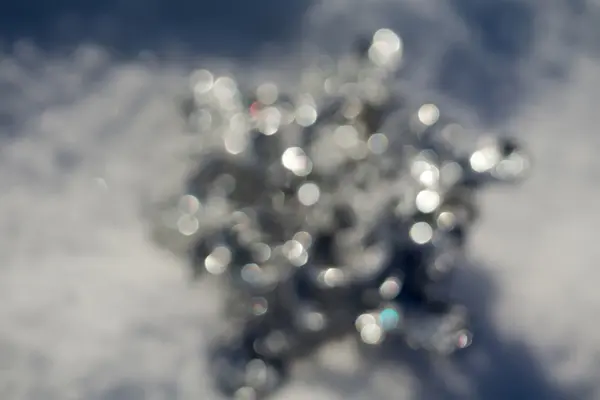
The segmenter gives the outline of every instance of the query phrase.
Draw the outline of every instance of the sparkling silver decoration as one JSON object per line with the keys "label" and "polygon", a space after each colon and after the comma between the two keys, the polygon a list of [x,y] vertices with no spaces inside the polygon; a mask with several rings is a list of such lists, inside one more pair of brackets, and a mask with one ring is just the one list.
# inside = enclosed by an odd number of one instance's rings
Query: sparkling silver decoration
{"label": "sparkling silver decoration", "polygon": [[225,309],[233,324],[226,340],[215,347],[211,362],[218,388],[234,399],[258,399],[269,395],[284,382],[290,361],[306,354],[328,339],[351,334],[365,346],[380,346],[391,336],[403,338],[410,347],[446,355],[470,346],[472,338],[466,310],[452,302],[447,291],[453,270],[463,262],[465,238],[477,216],[476,191],[492,182],[518,182],[528,170],[528,158],[514,139],[493,137],[474,140],[466,130],[443,114],[436,104],[411,105],[408,96],[394,89],[394,73],[402,61],[403,41],[390,29],[380,29],[353,54],[338,61],[334,67],[308,69],[295,93],[283,94],[275,83],[263,83],[248,95],[231,76],[219,76],[202,69],[191,76],[191,94],[183,106],[190,127],[203,142],[202,162],[188,180],[185,193],[159,210],[156,222],[156,239],[174,253],[190,255],[195,273],[217,277],[229,294]]}

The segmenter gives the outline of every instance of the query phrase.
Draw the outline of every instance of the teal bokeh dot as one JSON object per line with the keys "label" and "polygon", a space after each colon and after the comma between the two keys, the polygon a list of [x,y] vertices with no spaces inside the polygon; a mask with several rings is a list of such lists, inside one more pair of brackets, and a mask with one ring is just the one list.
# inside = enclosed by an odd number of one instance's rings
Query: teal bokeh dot
{"label": "teal bokeh dot", "polygon": [[394,309],[390,308],[386,308],[380,312],[379,316],[379,320],[380,324],[384,330],[388,331],[396,328],[400,321],[400,317],[399,312]]}

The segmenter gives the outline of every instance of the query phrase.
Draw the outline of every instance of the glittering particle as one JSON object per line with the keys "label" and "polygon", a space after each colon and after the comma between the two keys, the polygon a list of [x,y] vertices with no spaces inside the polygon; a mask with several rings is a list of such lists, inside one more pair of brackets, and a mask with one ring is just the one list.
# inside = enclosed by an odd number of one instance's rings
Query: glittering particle
{"label": "glittering particle", "polygon": [[401,49],[402,43],[400,39],[396,33],[389,29],[383,28],[375,32],[373,39],[373,44],[381,43],[385,43],[389,47],[389,51],[393,52],[397,52]]}
{"label": "glittering particle", "polygon": [[437,106],[433,104],[424,104],[419,108],[418,113],[418,118],[421,123],[426,126],[431,126],[435,124],[438,120],[440,116],[440,112]]}
{"label": "glittering particle", "polygon": [[503,159],[499,162],[494,173],[497,178],[504,181],[515,180],[521,178],[525,173],[528,167],[528,161],[526,157],[518,152],[515,152],[510,154]]}
{"label": "glittering particle", "polygon": [[528,158],[519,147],[514,144],[512,139],[507,138],[497,139],[488,139],[484,139],[480,147],[472,153],[469,159],[469,164],[472,170],[477,173],[488,173],[496,179],[508,182],[518,180],[524,176],[528,166]]}
{"label": "glittering particle", "polygon": [[271,250],[270,246],[264,243],[254,243],[251,245],[251,249],[253,253],[254,258],[256,261],[261,263],[265,262],[271,258],[272,251]]}
{"label": "glittering particle", "polygon": [[316,122],[317,118],[317,111],[315,107],[311,105],[305,104],[297,108],[295,115],[295,119],[298,125],[304,127],[308,127],[312,125]]}
{"label": "glittering particle", "polygon": [[370,151],[374,154],[380,155],[386,152],[388,147],[389,143],[388,139],[386,135],[382,133],[375,133],[367,140],[367,145]]}
{"label": "glittering particle", "polygon": [[265,83],[259,86],[257,90],[257,97],[260,102],[265,105],[270,105],[274,104],[277,100],[279,93],[277,86],[273,83]]}
{"label": "glittering particle", "polygon": [[275,330],[268,334],[264,341],[264,345],[269,352],[275,354],[281,353],[289,344],[288,339],[284,332],[279,330]]}
{"label": "glittering particle", "polygon": [[382,298],[386,300],[392,300],[398,296],[400,292],[402,284],[399,279],[392,277],[385,280],[381,285],[379,289],[379,292]]}
{"label": "glittering particle", "polygon": [[334,132],[334,137],[337,145],[345,149],[350,149],[356,147],[358,143],[359,139],[359,135],[355,127],[348,125],[344,125],[337,128]]}
{"label": "glittering particle", "polygon": [[379,29],[374,35],[372,44],[368,51],[368,55],[371,61],[375,64],[382,67],[391,66],[398,62],[402,54],[402,42],[399,36],[389,29]]}
{"label": "glittering particle", "polygon": [[314,332],[320,331],[324,329],[326,325],[326,320],[324,314],[307,307],[299,309],[299,315],[298,322],[300,326],[304,329]]}
{"label": "glittering particle", "polygon": [[263,315],[267,312],[268,308],[268,303],[266,299],[261,297],[257,297],[257,298],[252,299],[251,306],[252,312],[255,316],[259,316]]}
{"label": "glittering particle", "polygon": [[345,275],[343,271],[337,268],[329,268],[320,273],[319,279],[325,286],[330,287],[334,287],[342,285],[345,281]]}
{"label": "glittering particle", "polygon": [[282,154],[281,161],[284,167],[299,176],[307,176],[311,172],[312,168],[312,163],[302,148],[296,147],[289,148]]}
{"label": "glittering particle", "polygon": [[472,169],[477,172],[484,172],[489,170],[495,166],[499,160],[499,153],[492,148],[488,148],[486,149],[478,150],[472,154],[469,161]]}
{"label": "glittering particle", "polygon": [[231,251],[226,247],[221,246],[214,249],[212,253],[206,257],[204,264],[207,271],[211,274],[215,275],[219,275],[225,272],[229,265],[231,261],[232,257]]}
{"label": "glittering particle", "polygon": [[261,104],[257,101],[256,101],[252,103],[249,108],[249,112],[252,117],[257,117],[259,112],[261,108]]}
{"label": "glittering particle", "polygon": [[356,329],[360,332],[365,326],[377,323],[377,319],[371,314],[362,314],[356,319],[355,324]]}
{"label": "glittering particle", "polygon": [[307,182],[300,187],[298,191],[298,198],[301,203],[307,206],[311,206],[317,203],[319,199],[320,195],[320,189],[316,184],[311,182]]}
{"label": "glittering particle", "polygon": [[193,89],[194,94],[198,97],[203,96],[213,88],[214,82],[214,78],[211,72],[207,70],[203,69],[197,71],[192,74],[191,78],[191,82]]}
{"label": "glittering particle", "polygon": [[246,383],[252,387],[262,387],[266,384],[268,377],[268,368],[266,364],[263,360],[257,359],[253,359],[247,364],[246,369]]}
{"label": "glittering particle", "polygon": [[414,178],[418,181],[423,185],[427,187],[435,187],[440,179],[440,171],[436,165],[432,162],[428,160],[426,155],[422,155],[422,156],[414,161],[411,166],[411,172]]}
{"label": "glittering particle", "polygon": [[296,240],[290,240],[284,244],[284,249],[283,247],[284,252],[288,258],[289,259],[293,259],[301,256],[301,255],[304,250],[304,248],[302,244]]}
{"label": "glittering particle", "polygon": [[274,107],[269,107],[259,112],[259,121],[258,126],[260,131],[264,134],[269,136],[275,134],[279,129],[281,123],[282,117],[281,113],[278,108]]}
{"label": "glittering particle", "polygon": [[363,105],[359,98],[354,98],[346,104],[342,112],[345,118],[350,119],[354,119],[358,117],[363,109]]}
{"label": "glittering particle", "polygon": [[452,252],[444,253],[437,256],[434,260],[430,265],[428,272],[429,276],[434,280],[440,277],[446,276],[453,268],[457,262],[457,255]]}
{"label": "glittering particle", "polygon": [[385,331],[389,331],[396,328],[400,322],[400,315],[397,310],[390,308],[386,308],[379,313],[379,319],[378,323]]}
{"label": "glittering particle", "polygon": [[416,201],[417,208],[424,213],[431,213],[437,209],[441,202],[441,198],[438,192],[431,190],[423,190],[417,194]]}
{"label": "glittering particle", "polygon": [[375,323],[373,324],[368,324],[363,327],[360,332],[360,336],[363,342],[370,345],[374,345],[379,344],[383,340],[384,334],[382,327]]}
{"label": "glittering particle", "polygon": [[259,286],[263,279],[263,272],[261,268],[255,263],[250,263],[252,264],[247,264],[242,268],[241,272],[241,276],[243,280],[250,284],[254,286]]}
{"label": "glittering particle", "polygon": [[179,208],[184,214],[192,215],[198,212],[200,208],[200,202],[197,197],[188,194],[181,197],[179,204]]}
{"label": "glittering particle", "polygon": [[425,222],[418,222],[413,224],[411,228],[409,233],[411,238],[415,243],[420,244],[424,244],[428,242],[432,239],[433,235],[433,231],[432,226]]}
{"label": "glittering particle", "polygon": [[456,184],[461,178],[463,174],[462,167],[456,162],[446,162],[442,167],[439,173],[440,175],[440,179],[442,183],[445,187],[450,187]]}
{"label": "glittering particle", "polygon": [[312,241],[313,241],[312,237],[308,232],[304,231],[301,231],[294,234],[293,239],[294,240],[300,243],[304,248],[308,248],[312,245]]}
{"label": "glittering particle", "polygon": [[182,215],[177,222],[177,226],[179,231],[182,235],[189,236],[194,235],[198,230],[200,225],[198,219],[192,216],[188,215]]}
{"label": "glittering particle", "polygon": [[237,93],[237,84],[232,78],[228,77],[220,77],[214,82],[213,89],[212,87],[215,97],[222,103],[227,103],[232,101],[235,97]]}
{"label": "glittering particle", "polygon": [[464,331],[459,332],[458,336],[457,343],[458,348],[463,349],[464,349],[470,346],[472,342],[472,334],[468,331],[462,330]]}
{"label": "glittering particle", "polygon": [[248,144],[248,140],[247,136],[243,135],[236,135],[231,132],[224,136],[224,146],[226,151],[232,155],[236,155],[242,153],[246,148]]}
{"label": "glittering particle", "polygon": [[415,198],[416,194],[414,194],[411,188],[403,188],[403,192],[398,194],[396,205],[394,209],[395,216],[402,218],[411,215],[415,209]]}
{"label": "glittering particle", "polygon": [[437,223],[440,228],[447,230],[449,230],[455,227],[457,222],[457,216],[453,213],[449,211],[443,211],[438,215],[437,219]]}

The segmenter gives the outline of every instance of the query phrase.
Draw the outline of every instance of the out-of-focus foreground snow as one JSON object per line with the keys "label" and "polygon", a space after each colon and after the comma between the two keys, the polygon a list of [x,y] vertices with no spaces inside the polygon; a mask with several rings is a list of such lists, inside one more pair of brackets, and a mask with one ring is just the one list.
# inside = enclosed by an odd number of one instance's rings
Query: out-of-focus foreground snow
{"label": "out-of-focus foreground snow", "polygon": [[[596,133],[600,94],[600,64],[594,47],[599,15],[593,0],[567,1],[365,0],[308,2],[292,0],[293,7],[244,6],[249,18],[260,18],[260,27],[240,22],[232,2],[230,15],[219,7],[199,6],[198,35],[186,35],[161,23],[159,7],[129,2],[79,20],[48,9],[35,18],[19,27],[0,28],[5,44],[0,60],[0,399],[5,400],[107,400],[218,399],[209,389],[202,352],[218,325],[218,293],[203,285],[190,285],[182,263],[158,250],[146,237],[140,204],[176,187],[187,169],[186,154],[194,140],[184,136],[173,98],[183,85],[190,59],[181,54],[200,54],[198,63],[215,65],[216,49],[225,49],[231,68],[260,76],[267,68],[284,77],[297,71],[298,53],[315,45],[328,51],[349,44],[350,35],[387,25],[405,36],[408,60],[404,69],[413,85],[440,91],[453,107],[468,108],[480,116],[481,129],[515,132],[527,142],[535,160],[532,177],[520,188],[496,189],[481,198],[484,216],[472,240],[473,266],[462,274],[457,293],[473,306],[481,333],[470,354],[451,364],[442,361],[366,362],[356,371],[346,371],[353,353],[341,343],[324,350],[311,369],[300,365],[296,380],[280,394],[280,399],[551,399],[599,398],[600,308],[597,231],[599,224],[600,136]],[[197,46],[170,52],[177,37],[195,37]],[[27,7],[14,6],[15,14],[27,19]],[[139,30],[135,30],[136,12],[144,15]],[[65,33],[50,41],[54,27]],[[254,28],[264,33],[253,41]],[[211,25],[211,12],[221,13]]]}

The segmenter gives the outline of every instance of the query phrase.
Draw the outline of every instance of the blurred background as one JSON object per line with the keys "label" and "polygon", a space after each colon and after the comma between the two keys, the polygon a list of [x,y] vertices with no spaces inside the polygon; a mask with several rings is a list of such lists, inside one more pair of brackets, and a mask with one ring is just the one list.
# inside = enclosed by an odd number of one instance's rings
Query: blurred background
{"label": "blurred background", "polygon": [[473,309],[480,333],[470,355],[446,362],[428,362],[403,353],[364,362],[349,372],[352,353],[341,344],[324,349],[310,365],[298,365],[297,378],[277,397],[283,399],[600,399],[600,327],[595,319],[600,313],[597,231],[600,170],[600,137],[596,131],[600,92],[600,4],[595,0],[267,0],[260,2],[233,0],[107,0],[99,3],[86,0],[22,1],[7,0],[0,3],[0,396],[4,400],[56,400],[220,399],[211,391],[202,354],[219,323],[219,294],[202,284],[190,284],[182,262],[163,253],[147,237],[139,205],[172,189],[190,167],[184,152],[190,140],[181,135],[183,127],[173,98],[185,87],[190,69],[207,66],[235,72],[244,80],[273,74],[280,79],[297,74],[307,54],[344,52],[357,34],[369,34],[381,27],[393,28],[404,38],[406,53],[402,75],[417,91],[441,99],[441,106],[464,111],[482,132],[514,133],[526,143],[535,160],[532,176],[521,187],[492,189],[482,197],[482,219],[470,242],[472,265],[460,272],[458,295]]}

